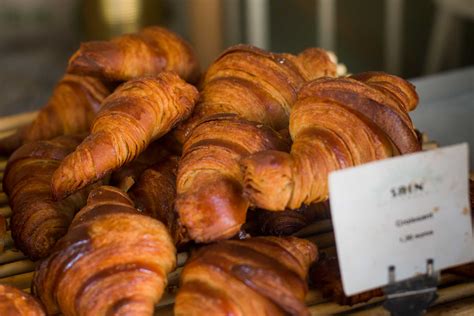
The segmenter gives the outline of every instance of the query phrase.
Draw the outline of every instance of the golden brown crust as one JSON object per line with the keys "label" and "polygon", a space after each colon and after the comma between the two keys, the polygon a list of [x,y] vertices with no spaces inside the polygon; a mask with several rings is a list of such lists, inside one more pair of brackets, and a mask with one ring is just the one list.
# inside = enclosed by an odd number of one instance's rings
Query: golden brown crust
{"label": "golden brown crust", "polygon": [[28,294],[16,288],[9,286],[0,284],[0,315],[9,316],[44,316],[46,315],[42,306],[35,298]]}
{"label": "golden brown crust", "polygon": [[33,282],[33,290],[44,303],[49,314],[61,312],[66,315],[152,315],[155,304],[159,301],[167,282],[167,274],[173,270],[176,264],[176,252],[172,240],[165,227],[161,222],[140,214],[133,206],[133,202],[119,189],[107,186],[103,186],[91,191],[87,205],[76,216],[66,236],[59,241],[50,257],[39,264]]}
{"label": "golden brown crust", "polygon": [[140,176],[136,184],[130,190],[129,194],[131,198],[135,203],[136,207],[144,214],[159,220],[166,225],[176,245],[184,244],[188,239],[186,232],[178,219],[178,215],[174,208],[174,204],[176,196],[176,177],[178,166],[178,156],[170,155],[160,162],[146,169]]}
{"label": "golden brown crust", "polygon": [[197,90],[192,86],[186,83],[175,74],[168,72],[164,72],[155,77],[148,77],[131,80],[121,86],[105,100],[101,109],[93,123],[90,134],[73,153],[66,157],[52,178],[53,197],[60,199],[101,178],[136,158],[147,147],[150,142],[159,138],[172,129],[176,124],[190,115],[198,96]]}
{"label": "golden brown crust", "polygon": [[315,245],[307,241],[293,237],[280,238],[276,237],[258,237],[239,241],[222,241],[212,245],[204,247],[194,253],[182,272],[181,277],[181,286],[176,298],[174,313],[178,316],[183,315],[250,315],[254,316],[265,315],[310,315],[303,301],[307,291],[306,278],[308,267],[317,257],[317,249]]}
{"label": "golden brown crust", "polygon": [[38,141],[25,144],[13,153],[8,162],[3,181],[3,187],[9,198],[9,203],[12,209],[11,226],[13,238],[17,247],[33,260],[47,256],[58,239],[65,234],[74,214],[85,204],[88,192],[88,188],[60,202],[56,202],[52,200],[50,182],[53,173],[57,168],[63,158],[75,149],[82,139],[82,136],[61,136],[47,141]]}
{"label": "golden brown crust", "polygon": [[[420,149],[420,145],[405,106],[398,106],[394,99],[389,97],[379,88],[372,88],[363,82],[348,78],[322,78],[310,82],[301,89],[297,101],[293,106],[290,118],[290,132],[293,142],[290,154],[276,151],[269,151],[257,153],[242,160],[245,194],[254,205],[268,210],[279,211],[289,208],[296,209],[302,205],[326,200],[328,197],[327,176],[332,171],[381,159],[401,153],[409,153]],[[377,82],[383,84],[382,75],[376,73]],[[404,104],[408,104],[412,107],[413,100],[409,98]],[[364,80],[369,80],[371,76],[365,75]],[[397,91],[392,86],[390,91]],[[407,82],[406,87],[411,87]]]}
{"label": "golden brown crust", "polygon": [[184,144],[183,155],[180,161],[177,179],[177,197],[176,206],[181,222],[186,228],[191,238],[199,242],[208,242],[216,240],[229,238],[236,234],[245,220],[248,203],[242,196],[242,176],[239,161],[243,156],[263,150],[272,148],[286,149],[287,145],[279,134],[270,129],[258,124],[252,123],[229,114],[212,116],[202,121],[193,131]]}
{"label": "golden brown crust", "polygon": [[201,83],[201,96],[192,118],[181,127],[181,139],[186,138],[188,134],[202,118],[219,113],[231,113],[236,114],[250,121],[258,122],[269,126],[277,130],[287,127],[290,108],[295,101],[298,90],[306,81],[322,75],[336,76],[336,64],[332,63],[327,53],[320,49],[308,49],[298,55],[271,53],[249,45],[236,45],[227,49],[208,69]]}
{"label": "golden brown crust", "polygon": [[199,67],[196,56],[191,46],[176,34],[162,27],[152,26],[143,29],[137,33],[121,35],[109,41],[95,41],[82,43],[79,50],[69,60],[68,72],[83,75],[88,75],[114,81],[126,81],[143,76],[156,75],[163,71],[171,71],[175,72],[186,81],[193,82],[197,80],[199,75]]}
{"label": "golden brown crust", "polygon": [[102,102],[110,93],[108,88],[96,78],[66,74],[58,83],[54,89],[51,96],[45,106],[41,108],[37,116],[32,123],[19,130],[18,132],[7,138],[1,140],[0,148],[0,152],[5,153],[10,153],[25,143],[40,140],[47,140],[62,135],[73,135],[88,132],[92,121],[99,109]]}
{"label": "golden brown crust", "polygon": [[292,237],[283,238],[271,237],[258,237],[239,241],[224,241],[202,248],[194,253],[181,274],[181,286],[176,299],[174,311],[176,315],[275,315],[310,315],[304,303],[304,298],[307,291],[306,276],[310,263],[317,258],[317,250],[314,244]]}

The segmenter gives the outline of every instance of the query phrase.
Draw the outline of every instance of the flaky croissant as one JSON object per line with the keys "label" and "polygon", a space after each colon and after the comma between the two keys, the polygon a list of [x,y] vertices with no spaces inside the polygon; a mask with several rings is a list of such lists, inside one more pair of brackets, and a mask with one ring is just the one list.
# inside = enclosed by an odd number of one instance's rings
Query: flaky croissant
{"label": "flaky croissant", "polygon": [[79,49],[69,60],[68,71],[70,73],[92,76],[114,81],[125,81],[143,76],[156,75],[163,71],[173,71],[187,81],[192,82],[197,81],[199,74],[199,68],[196,55],[190,45],[176,34],[162,27],[153,26],[142,29],[138,33],[122,35],[107,41],[95,41],[82,43]]}
{"label": "flaky croissant", "polygon": [[176,264],[176,251],[171,238],[164,225],[153,218],[140,214],[126,194],[114,187],[103,186],[91,191],[87,204],[75,217],[67,234],[57,244],[53,253],[38,265],[33,282],[33,291],[43,302],[49,315],[61,312],[66,316],[75,315],[153,315],[154,306],[159,300],[167,283],[167,274],[173,270]]}
{"label": "flaky croissant", "polygon": [[399,153],[404,154],[420,150],[420,145],[408,114],[417,104],[418,98],[412,85],[400,78],[383,73],[367,73],[348,78],[321,78],[308,83],[299,92],[298,99],[294,105],[290,117],[290,132],[293,142],[290,154],[276,151],[261,152],[246,158],[242,162],[244,172],[245,194],[253,204],[261,208],[274,211],[297,208],[302,205],[326,200],[328,196],[327,177],[331,171],[361,164],[395,155]]}
{"label": "flaky croissant", "polygon": [[198,91],[192,86],[186,83],[175,74],[168,72],[164,72],[155,77],[148,77],[131,80],[118,88],[104,102],[97,116],[92,125],[91,133],[72,154],[66,157],[54,174],[52,181],[52,191],[55,198],[60,199],[99,179],[136,158],[150,143],[168,132],[176,124],[190,115],[198,96]]}
{"label": "flaky croissant", "polygon": [[222,241],[212,245],[204,247],[195,252],[185,266],[181,274],[180,287],[176,299],[174,311],[176,316],[187,315],[237,315],[248,316],[271,315],[309,315],[304,299],[308,289],[306,282],[308,267],[317,257],[317,248],[311,242],[293,237],[257,237],[239,241],[234,240]]}
{"label": "flaky croissant", "polygon": [[160,162],[145,170],[140,176],[135,184],[131,188],[129,192],[130,198],[134,201],[135,205],[142,213],[157,219],[166,225],[176,245],[180,245],[188,240],[184,230],[179,221],[177,213],[174,208],[174,204],[176,196],[176,175],[178,167],[178,157],[174,155],[170,155]]}
{"label": "flaky croissant", "polygon": [[336,64],[332,62],[327,52],[321,49],[313,48],[307,49],[298,55],[271,53],[249,45],[237,45],[229,48],[208,68],[201,84],[202,88],[200,100],[191,119],[182,128],[183,140],[187,135],[202,118],[219,113],[234,113],[248,120],[265,124],[277,130],[287,128],[290,109],[296,98],[296,94],[303,83],[312,79],[324,76],[336,76]]}
{"label": "flaky croissant", "polygon": [[0,284],[0,315],[7,316],[44,316],[46,315],[42,306],[36,299],[27,293],[20,290],[16,288],[9,286]]}
{"label": "flaky croissant", "polygon": [[209,117],[196,126],[185,143],[183,149],[183,155],[179,163],[177,182],[177,194],[176,206],[181,222],[186,228],[190,238],[198,242],[208,242],[229,238],[236,234],[245,221],[248,202],[242,195],[242,176],[239,164],[241,158],[252,153],[267,149],[286,149],[287,145],[283,138],[277,133],[267,127],[241,119],[234,115],[225,115],[221,114]]}
{"label": "flaky croissant", "polygon": [[3,188],[8,196],[12,212],[11,223],[12,237],[17,247],[29,257],[35,259],[47,256],[58,239],[65,234],[75,212],[85,205],[88,192],[87,188],[60,202],[56,202],[52,199],[50,182],[53,173],[57,168],[63,158],[75,149],[82,139],[82,136],[60,136],[50,140],[27,143],[14,152],[8,161],[3,180]]}
{"label": "flaky croissant", "polygon": [[29,124],[16,133],[9,137],[0,141],[0,153],[10,153],[25,143],[40,140],[47,140],[62,135],[73,135],[88,132],[90,126],[103,100],[110,93],[108,89],[102,82],[95,78],[68,74],[67,73],[58,83],[54,89],[50,98],[45,106],[41,108],[36,118]]}

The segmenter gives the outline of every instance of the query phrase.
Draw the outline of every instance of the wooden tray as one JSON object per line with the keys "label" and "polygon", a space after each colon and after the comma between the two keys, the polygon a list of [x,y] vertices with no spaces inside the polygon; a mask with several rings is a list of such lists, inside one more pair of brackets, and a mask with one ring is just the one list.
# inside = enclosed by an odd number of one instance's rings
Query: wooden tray
{"label": "wooden tray", "polygon": [[[439,297],[428,311],[428,315],[474,315],[474,280],[464,278],[443,272],[438,292]],[[8,232],[4,241],[4,250],[0,255],[0,284],[13,285],[29,293],[35,264],[19,251],[15,249],[8,227]],[[375,298],[366,303],[359,304],[352,306],[342,306],[323,298],[321,292],[311,288],[305,300],[312,315],[324,315],[341,313],[355,315],[390,315],[382,308],[383,297]],[[294,235],[316,242],[321,253],[335,254],[335,244],[331,220],[324,220],[311,224]],[[168,288],[156,309],[155,315],[172,315],[172,311],[175,294],[178,288],[179,275],[189,255],[187,252],[178,253],[178,268],[168,275]],[[18,115],[0,118],[0,138],[10,135],[18,128],[34,119],[36,112],[31,112]],[[1,186],[0,193],[0,215],[7,217],[7,228],[11,211],[8,205],[8,200]],[[424,135],[423,150],[436,148],[437,144],[431,141]],[[2,180],[7,158],[0,156],[0,180]]]}

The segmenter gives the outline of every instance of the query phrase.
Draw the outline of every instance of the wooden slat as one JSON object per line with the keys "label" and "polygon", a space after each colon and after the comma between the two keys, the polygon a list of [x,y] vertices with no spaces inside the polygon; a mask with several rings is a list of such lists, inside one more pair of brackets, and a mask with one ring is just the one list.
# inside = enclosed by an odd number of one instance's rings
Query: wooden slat
{"label": "wooden slat", "polygon": [[31,284],[33,276],[33,272],[29,272],[27,273],[19,274],[17,275],[4,278],[0,278],[0,284],[8,285],[16,287],[21,289],[22,288],[27,288],[31,286]]}
{"label": "wooden slat", "polygon": [[12,129],[0,131],[0,141],[4,138],[8,137],[12,135],[17,132],[17,129],[15,128],[13,129]]}
{"label": "wooden slat", "polygon": [[0,266],[7,263],[14,262],[19,260],[26,259],[26,257],[21,251],[13,249],[8,249],[1,253],[0,254]]}
{"label": "wooden slat", "polygon": [[474,315],[474,297],[470,297],[468,298],[445,304],[442,304],[429,309],[426,315],[431,316],[449,315],[452,316],[469,316]]}
{"label": "wooden slat", "polygon": [[[8,199],[7,195],[3,192],[1,193],[0,194],[0,205],[3,205],[7,203]],[[0,173],[1,176],[3,176],[3,173]],[[1,178],[0,180],[1,182]]]}
{"label": "wooden slat", "polygon": [[27,259],[26,260],[22,260],[6,264],[0,265],[0,278],[7,277],[15,275],[34,271],[35,267],[35,264],[31,261]]}
{"label": "wooden slat", "polygon": [[38,112],[34,111],[35,112],[27,112],[16,115],[1,117],[0,118],[0,131],[5,131],[20,127],[25,125],[29,123],[36,117]]}
{"label": "wooden slat", "polygon": [[0,160],[0,171],[4,171],[5,168],[7,163],[7,160]]}
{"label": "wooden slat", "polygon": [[8,206],[3,206],[1,207],[0,208],[0,215],[5,216],[3,217],[9,218],[11,215],[11,208]]}

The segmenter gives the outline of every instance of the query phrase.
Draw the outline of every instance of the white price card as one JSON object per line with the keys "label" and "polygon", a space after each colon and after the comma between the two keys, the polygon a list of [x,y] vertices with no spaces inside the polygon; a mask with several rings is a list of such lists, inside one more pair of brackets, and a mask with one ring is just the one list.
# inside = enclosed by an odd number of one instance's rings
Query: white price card
{"label": "white price card", "polygon": [[389,267],[394,265],[396,282],[427,272],[427,260],[432,259],[434,263],[434,269],[438,270],[473,261],[474,255],[468,186],[468,147],[465,143],[429,151],[406,155],[333,172],[329,176],[330,203],[343,285],[346,295],[351,295],[389,284]]}

